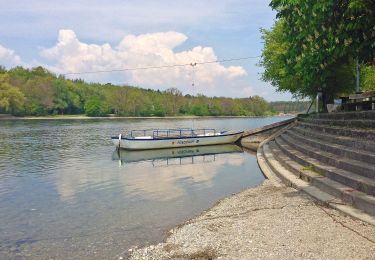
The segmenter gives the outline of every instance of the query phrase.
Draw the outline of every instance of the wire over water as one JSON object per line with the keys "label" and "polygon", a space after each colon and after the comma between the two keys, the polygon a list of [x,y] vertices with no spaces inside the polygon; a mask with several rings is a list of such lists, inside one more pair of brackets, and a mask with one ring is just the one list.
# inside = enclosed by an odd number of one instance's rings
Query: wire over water
{"label": "wire over water", "polygon": [[200,62],[195,62],[180,64],[163,65],[159,66],[147,66],[143,67],[127,68],[118,69],[104,70],[89,71],[77,72],[70,72],[60,74],[65,76],[70,75],[89,74],[100,73],[108,73],[113,72],[130,71],[141,70],[156,69],[169,68],[182,67],[191,66],[202,65],[206,64],[219,63],[235,61],[253,59],[261,57],[262,56],[247,56],[249,57],[245,57],[226,59],[219,60]]}

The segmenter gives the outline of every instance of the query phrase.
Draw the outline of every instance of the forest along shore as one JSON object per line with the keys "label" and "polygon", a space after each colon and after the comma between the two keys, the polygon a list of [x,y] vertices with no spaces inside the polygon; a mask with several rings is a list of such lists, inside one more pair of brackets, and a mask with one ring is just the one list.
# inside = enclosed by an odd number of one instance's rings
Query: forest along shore
{"label": "forest along shore", "polygon": [[0,112],[17,116],[75,115],[106,116],[113,114],[120,116],[133,116],[138,117],[147,116],[179,116],[184,115],[207,116],[265,116],[274,114],[278,112],[298,112],[305,111],[309,105],[309,101],[295,101],[269,102],[259,96],[250,96],[238,98],[226,97],[210,97],[200,94],[194,95],[183,93],[177,88],[168,88],[164,90],[144,89],[139,87],[85,82],[81,80],[71,80],[54,74],[42,67],[38,67],[29,69],[20,67],[9,69],[0,66],[0,89],[2,100],[0,104]]}
{"label": "forest along shore", "polygon": [[286,186],[276,187],[267,180],[261,186],[249,189],[220,201],[214,206],[197,217],[169,231],[169,236],[165,242],[139,249],[129,248],[130,259],[240,259],[263,258],[318,258],[373,259],[375,255],[375,228],[370,224],[343,215],[337,211],[319,204],[306,194]]}

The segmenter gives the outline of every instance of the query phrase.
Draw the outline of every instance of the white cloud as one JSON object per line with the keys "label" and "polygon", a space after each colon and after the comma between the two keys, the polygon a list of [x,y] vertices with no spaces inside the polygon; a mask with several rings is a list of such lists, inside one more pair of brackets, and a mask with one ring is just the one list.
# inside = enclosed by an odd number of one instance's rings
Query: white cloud
{"label": "white cloud", "polygon": [[[162,32],[138,35],[128,35],[122,39],[118,45],[114,47],[107,43],[101,45],[84,43],[80,41],[72,30],[59,30],[58,41],[55,46],[42,50],[41,55],[52,61],[57,72],[76,72],[131,68],[180,64],[187,64],[193,62],[199,62],[212,61],[217,59],[213,48],[198,46],[186,51],[176,52],[174,49],[182,44],[187,40],[187,36],[178,32]],[[126,73],[128,82],[132,84],[138,84],[144,87],[162,87],[190,85],[193,79],[198,87],[211,88],[215,87],[218,83],[222,83],[247,74],[243,67],[237,66],[232,66],[226,67],[218,63],[214,63],[206,65],[197,65],[193,70],[191,66],[159,69],[143,70],[133,70]],[[95,76],[91,75],[92,80],[97,80],[104,75]],[[82,78],[86,75],[78,75]]]}
{"label": "white cloud", "polygon": [[[97,0],[67,1],[61,0],[19,0],[15,1],[3,1],[4,8],[0,8],[0,38],[22,57],[22,61],[27,63],[29,67],[41,65],[53,71],[62,72],[65,67],[59,65],[58,61],[53,59],[49,62],[36,56],[41,47],[50,46],[56,37],[56,33],[62,28],[70,28],[80,37],[78,43],[93,43],[101,50],[104,43],[109,43],[108,47],[115,53],[119,52],[118,46],[124,36],[133,34],[135,39],[152,32],[166,32],[170,31],[183,32],[188,36],[190,40],[184,40],[173,53],[180,52],[184,54],[183,50],[192,51],[194,46],[200,45],[212,47],[215,57],[224,58],[233,58],[259,55],[263,46],[260,36],[259,28],[270,28],[274,21],[275,12],[269,7],[267,1],[259,0],[226,0],[186,1],[164,0],[157,1],[143,0],[132,1],[116,0],[103,1]],[[269,89],[269,94],[265,97],[270,100],[287,100],[291,98],[290,94],[276,92],[269,83],[263,83],[256,74],[260,70],[255,59],[233,63],[229,65],[241,65],[249,74],[245,77],[236,77],[236,73],[243,74],[241,67],[225,68],[232,71],[232,77],[214,76],[214,82],[210,84],[216,88],[209,88],[206,83],[196,82],[196,88],[191,88],[191,68],[184,72],[180,69],[174,70],[158,70],[146,75],[142,73],[138,75],[119,73],[96,75],[85,75],[84,80],[103,82],[111,82],[117,84],[138,84],[143,87],[157,88],[162,89],[170,86],[179,88],[185,93],[202,93],[206,95],[217,96],[244,97],[243,88],[250,84],[254,91],[253,95],[262,93],[265,89]],[[102,64],[95,60],[99,68],[112,68],[114,64],[120,66],[133,66],[134,62],[114,62],[105,66],[105,60],[101,58]],[[145,76],[152,77],[156,74],[154,86],[143,84]],[[207,75],[212,78],[207,64],[205,72],[197,72],[199,76],[206,79]],[[180,80],[167,81],[170,77],[169,73]],[[62,63],[69,67],[71,57]],[[77,69],[92,69],[81,64]],[[112,52],[107,51],[106,55],[111,59]],[[89,54],[85,59],[94,59]],[[140,64],[140,57],[136,57]],[[212,68],[215,72],[218,68]]]}
{"label": "white cloud", "polygon": [[0,65],[4,66],[9,67],[20,65],[21,65],[21,58],[17,55],[16,55],[15,51],[4,47],[1,44],[0,46]]}

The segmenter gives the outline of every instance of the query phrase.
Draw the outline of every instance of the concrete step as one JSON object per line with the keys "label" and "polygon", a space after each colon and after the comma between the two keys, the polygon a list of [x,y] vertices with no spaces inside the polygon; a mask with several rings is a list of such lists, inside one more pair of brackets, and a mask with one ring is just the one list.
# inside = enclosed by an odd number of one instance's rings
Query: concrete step
{"label": "concrete step", "polygon": [[281,187],[282,185],[282,181],[270,168],[265,158],[264,153],[263,146],[259,146],[257,150],[257,162],[263,174],[273,185],[277,187]]}
{"label": "concrete step", "polygon": [[312,170],[308,169],[283,153],[278,147],[276,143],[269,142],[269,147],[270,151],[274,157],[280,164],[291,172],[297,177],[310,183],[324,192],[325,192],[338,198],[346,203],[350,204],[370,214],[375,216],[375,197],[366,194],[341,183],[319,174]]}
{"label": "concrete step", "polygon": [[298,125],[294,127],[293,126],[293,130],[303,136],[323,141],[341,145],[354,148],[355,149],[363,151],[369,151],[375,153],[375,142],[367,140],[362,140],[358,138],[354,138],[350,137],[337,135],[335,134],[331,134],[321,131],[316,131],[315,128],[311,128],[300,126],[302,125]]}
{"label": "concrete step", "polygon": [[[303,166],[300,170],[309,170],[333,180],[341,183],[354,189],[365,193],[371,195],[375,195],[375,180],[370,178],[355,174],[351,172],[329,165],[323,163],[302,153],[299,151],[294,149],[280,138],[276,138],[276,144],[278,149],[292,160]],[[306,181],[310,181],[308,177],[304,176]],[[284,158],[280,158],[280,162]]]}
{"label": "concrete step", "polygon": [[[303,160],[302,163],[298,163],[296,159],[295,158],[288,155],[291,151],[290,152],[289,150],[287,155],[283,150],[285,148],[280,148],[278,143],[274,140],[270,142],[269,141],[268,146],[273,155],[279,162],[281,164],[287,169],[291,172],[297,177],[303,180],[308,182],[312,182],[314,178],[325,178],[324,175],[313,171],[304,171],[305,169],[310,168],[310,165],[305,163]],[[292,153],[294,152],[293,150]]]}
{"label": "concrete step", "polygon": [[350,205],[348,205],[337,197],[333,196],[326,192],[325,192],[311,184],[297,177],[287,169],[281,165],[279,161],[274,158],[272,152],[270,152],[267,144],[264,144],[263,147],[264,151],[264,155],[267,160],[270,169],[273,169],[274,174],[277,174],[280,179],[282,179],[285,184],[299,190],[303,191],[315,199],[326,205],[341,211],[348,215],[362,220],[375,225],[375,217],[359,209],[354,208]]}
{"label": "concrete step", "polygon": [[278,137],[290,146],[304,154],[309,156],[325,164],[327,164],[359,175],[370,178],[375,179],[375,168],[374,164],[367,163],[354,160],[346,158],[340,158],[336,155],[328,152],[323,151],[319,149],[300,143],[292,138],[284,134],[283,134]]}
{"label": "concrete step", "polygon": [[295,140],[299,142],[321,150],[335,154],[339,156],[364,162],[375,162],[375,153],[368,151],[363,152],[363,151],[346,146],[332,143],[331,141],[321,141],[320,139],[312,138],[305,136],[299,134],[298,130],[296,131],[293,127],[285,133]]}
{"label": "concrete step", "polygon": [[337,126],[344,127],[356,128],[369,129],[375,129],[375,120],[369,119],[360,119],[346,120],[326,119],[317,119],[308,117],[306,118],[300,117],[299,120],[305,122],[307,122],[320,125]]}
{"label": "concrete step", "polygon": [[309,117],[319,119],[326,119],[345,120],[357,120],[355,119],[364,120],[362,119],[369,120],[375,120],[375,111],[360,111],[358,112],[355,111],[351,112],[344,112],[330,113],[326,113],[310,114]]}
{"label": "concrete step", "polygon": [[315,130],[315,131],[319,131],[339,136],[344,136],[348,137],[357,138],[361,140],[368,140],[372,141],[375,140],[375,131],[373,130],[354,129],[330,126],[319,124],[303,121],[299,120],[297,124],[298,126]]}
{"label": "concrete step", "polygon": [[[310,186],[308,182],[302,180],[302,179],[298,178],[292,173],[288,170],[283,167],[275,158],[269,148],[267,143],[262,146],[262,152],[267,164],[267,165],[272,172],[274,174],[283,181],[286,185],[297,189],[301,189],[305,191],[313,197],[323,202],[328,204],[328,202],[335,200],[335,197],[326,193],[322,192],[318,189]],[[308,187],[311,187],[315,191],[310,193]]]}

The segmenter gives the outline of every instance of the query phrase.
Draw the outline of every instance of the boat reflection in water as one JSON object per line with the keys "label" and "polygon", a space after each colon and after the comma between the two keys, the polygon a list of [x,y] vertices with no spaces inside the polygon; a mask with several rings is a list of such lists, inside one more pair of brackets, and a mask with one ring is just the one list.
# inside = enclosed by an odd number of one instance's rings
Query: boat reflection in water
{"label": "boat reflection in water", "polygon": [[199,146],[192,147],[172,148],[166,149],[144,150],[133,151],[129,150],[117,149],[113,154],[113,160],[118,160],[120,166],[125,164],[141,162],[150,161],[154,167],[173,165],[191,164],[212,162],[216,160],[216,155],[220,154],[231,153],[244,153],[243,149],[239,146],[234,144],[225,144],[221,145]]}

